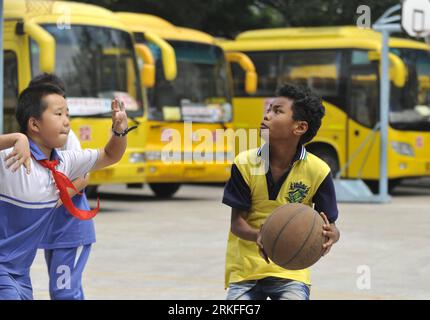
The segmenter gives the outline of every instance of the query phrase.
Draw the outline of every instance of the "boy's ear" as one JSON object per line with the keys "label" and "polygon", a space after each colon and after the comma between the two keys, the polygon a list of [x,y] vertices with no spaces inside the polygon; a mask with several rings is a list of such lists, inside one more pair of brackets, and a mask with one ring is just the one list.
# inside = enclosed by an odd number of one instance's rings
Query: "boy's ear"
{"label": "boy's ear", "polygon": [[307,132],[308,128],[308,123],[305,121],[298,121],[297,120],[296,125],[293,131],[295,135],[301,136]]}
{"label": "boy's ear", "polygon": [[39,122],[36,118],[32,117],[30,117],[28,121],[28,125],[27,127],[29,132],[40,132],[39,126]]}

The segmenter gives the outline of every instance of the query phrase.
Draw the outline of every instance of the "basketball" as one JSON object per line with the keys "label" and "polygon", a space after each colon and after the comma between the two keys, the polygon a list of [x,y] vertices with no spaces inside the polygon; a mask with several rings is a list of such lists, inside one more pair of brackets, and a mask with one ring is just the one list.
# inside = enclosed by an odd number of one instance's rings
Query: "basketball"
{"label": "basketball", "polygon": [[273,262],[283,268],[290,270],[299,270],[309,267],[317,262],[323,254],[323,245],[326,241],[326,237],[322,234],[324,221],[320,215],[310,207],[299,203],[289,203],[274,210],[264,224],[261,233],[261,238],[264,250]]}

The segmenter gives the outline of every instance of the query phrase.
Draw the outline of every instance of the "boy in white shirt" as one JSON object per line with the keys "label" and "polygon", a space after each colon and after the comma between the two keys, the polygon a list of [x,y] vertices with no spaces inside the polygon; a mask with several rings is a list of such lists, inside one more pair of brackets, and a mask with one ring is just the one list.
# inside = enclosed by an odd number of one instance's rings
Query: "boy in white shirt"
{"label": "boy in white shirt", "polygon": [[87,212],[74,207],[67,190],[72,187],[70,180],[85,176],[89,171],[100,169],[118,162],[124,154],[127,144],[128,122],[124,106],[116,100],[112,100],[112,136],[104,148],[99,150],[90,149],[67,151],[54,150],[63,146],[66,142],[70,128],[68,109],[63,90],[50,84],[39,84],[25,89],[19,96],[16,116],[22,132],[0,136],[0,299],[32,299],[32,290],[29,271],[39,244],[53,218],[58,198],[57,189],[60,190],[60,197],[66,208],[70,213],[82,219],[91,218],[97,213],[98,208]]}

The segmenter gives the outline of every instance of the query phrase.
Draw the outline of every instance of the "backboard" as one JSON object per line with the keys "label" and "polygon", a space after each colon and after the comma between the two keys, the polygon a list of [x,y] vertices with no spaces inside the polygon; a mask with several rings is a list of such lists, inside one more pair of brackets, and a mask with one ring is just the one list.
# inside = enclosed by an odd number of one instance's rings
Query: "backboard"
{"label": "backboard", "polygon": [[402,26],[406,33],[413,37],[427,37],[430,33],[430,0],[404,0],[402,4],[402,18],[401,22]]}

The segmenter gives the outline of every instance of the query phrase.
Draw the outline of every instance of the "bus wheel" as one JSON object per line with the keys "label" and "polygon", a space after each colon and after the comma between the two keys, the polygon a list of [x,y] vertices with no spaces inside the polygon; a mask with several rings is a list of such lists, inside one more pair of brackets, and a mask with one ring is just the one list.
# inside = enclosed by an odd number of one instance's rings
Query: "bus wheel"
{"label": "bus wheel", "polygon": [[133,183],[131,184],[127,184],[127,188],[130,189],[142,189],[143,187],[143,183]]}
{"label": "bus wheel", "polygon": [[330,169],[333,177],[337,176],[336,175],[339,171],[339,162],[336,154],[335,151],[331,150],[331,149],[319,146],[314,146],[316,147],[309,146],[308,150],[310,152],[318,157],[328,164],[327,165],[331,168]]}
{"label": "bus wheel", "polygon": [[149,185],[152,191],[153,191],[157,198],[170,198],[178,191],[180,187],[180,183],[151,183]]}
{"label": "bus wheel", "polygon": [[85,192],[88,198],[96,198],[97,196],[98,185],[89,185],[85,188]]}
{"label": "bus wheel", "polygon": [[[364,180],[364,181],[372,192],[372,193],[377,194],[379,193],[379,180]],[[388,191],[390,194],[393,193],[394,189],[400,184],[401,180],[402,179],[389,179],[388,184]]]}

